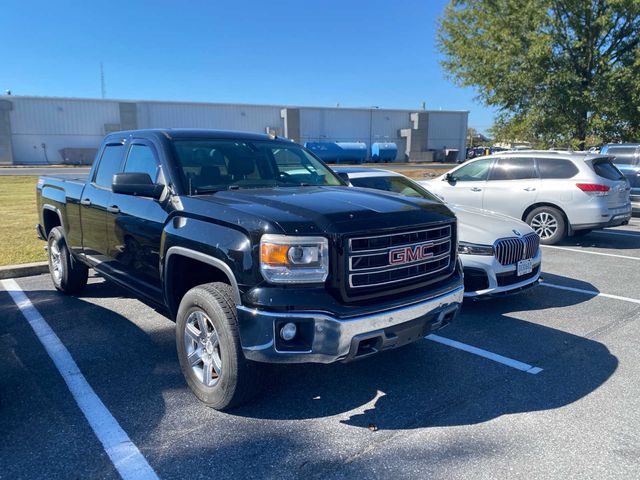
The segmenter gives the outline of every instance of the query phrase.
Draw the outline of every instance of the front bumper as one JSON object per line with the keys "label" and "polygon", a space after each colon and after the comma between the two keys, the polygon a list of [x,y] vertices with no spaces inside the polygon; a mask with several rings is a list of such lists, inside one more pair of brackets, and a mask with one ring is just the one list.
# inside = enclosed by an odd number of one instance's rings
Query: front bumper
{"label": "front bumper", "polygon": [[[238,311],[242,348],[246,358],[253,361],[273,363],[328,363],[351,360],[368,356],[383,350],[394,348],[416,341],[447,324],[456,316],[463,299],[463,287],[458,285],[451,290],[434,297],[415,303],[372,314],[341,319],[324,312],[276,312],[239,306]],[[287,322],[295,323],[301,335],[305,335],[299,347],[286,345],[279,337],[280,326]]]}
{"label": "front bumper", "polygon": [[[517,281],[516,272],[516,265],[501,265],[494,256],[485,255],[470,255],[462,254],[459,256],[463,264],[465,275],[465,290],[464,297],[467,298],[495,296],[516,293],[520,292],[537,285],[540,276],[542,256],[540,248],[535,256],[532,259],[533,274],[524,277],[521,281]],[[478,288],[471,286],[467,276],[470,269],[476,275],[482,275],[486,276],[486,283]]]}

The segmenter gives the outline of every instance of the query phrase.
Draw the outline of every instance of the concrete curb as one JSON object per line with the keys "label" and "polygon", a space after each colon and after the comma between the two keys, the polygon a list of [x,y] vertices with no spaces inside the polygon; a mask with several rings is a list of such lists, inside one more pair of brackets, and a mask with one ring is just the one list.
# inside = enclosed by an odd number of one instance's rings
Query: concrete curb
{"label": "concrete curb", "polygon": [[0,266],[0,279],[18,278],[46,273],[49,271],[48,266],[48,262],[33,262],[35,263],[30,263],[18,265]]}

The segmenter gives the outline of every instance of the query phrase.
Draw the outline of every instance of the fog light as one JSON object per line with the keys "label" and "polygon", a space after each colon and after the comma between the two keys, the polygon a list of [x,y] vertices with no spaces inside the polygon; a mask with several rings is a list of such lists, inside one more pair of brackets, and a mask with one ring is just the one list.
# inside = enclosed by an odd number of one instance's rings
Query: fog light
{"label": "fog light", "polygon": [[283,340],[288,341],[292,340],[295,336],[297,332],[297,328],[295,324],[293,323],[287,323],[281,328],[280,333],[280,335]]}

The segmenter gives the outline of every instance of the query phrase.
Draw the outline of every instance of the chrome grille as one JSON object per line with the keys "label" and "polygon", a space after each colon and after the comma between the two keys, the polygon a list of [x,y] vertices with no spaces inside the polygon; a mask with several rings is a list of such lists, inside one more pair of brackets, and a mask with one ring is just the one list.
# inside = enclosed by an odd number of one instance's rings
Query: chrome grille
{"label": "chrome grille", "polygon": [[418,230],[380,235],[352,238],[348,240],[347,251],[347,284],[350,289],[362,289],[368,287],[378,287],[400,283],[416,279],[422,280],[446,269],[451,265],[452,235],[452,226],[446,225]]}
{"label": "chrome grille", "polygon": [[503,265],[509,265],[516,264],[519,260],[534,258],[539,248],[539,238],[536,233],[528,234],[523,237],[517,237],[505,238],[497,240],[494,245],[495,256],[499,263]]}

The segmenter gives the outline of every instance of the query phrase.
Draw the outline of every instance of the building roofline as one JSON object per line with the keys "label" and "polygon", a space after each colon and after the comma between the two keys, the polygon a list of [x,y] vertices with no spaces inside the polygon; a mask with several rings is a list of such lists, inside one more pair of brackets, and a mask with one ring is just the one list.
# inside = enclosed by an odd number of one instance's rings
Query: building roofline
{"label": "building roofline", "polygon": [[19,99],[38,100],[53,100],[66,101],[89,102],[100,102],[111,103],[115,102],[149,104],[173,104],[207,106],[228,106],[251,107],[291,108],[308,109],[335,110],[365,111],[368,112],[377,110],[391,112],[416,113],[422,112],[427,113],[455,113],[459,114],[463,113],[470,114],[469,110],[422,110],[418,108],[414,109],[359,107],[346,107],[303,105],[269,104],[235,103],[213,102],[182,101],[178,100],[156,100],[122,99],[110,98],[106,99],[98,98],[42,96],[24,95],[0,95],[0,99],[5,100]]}

